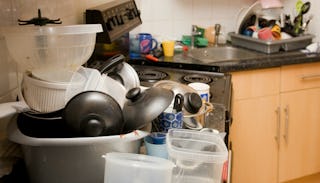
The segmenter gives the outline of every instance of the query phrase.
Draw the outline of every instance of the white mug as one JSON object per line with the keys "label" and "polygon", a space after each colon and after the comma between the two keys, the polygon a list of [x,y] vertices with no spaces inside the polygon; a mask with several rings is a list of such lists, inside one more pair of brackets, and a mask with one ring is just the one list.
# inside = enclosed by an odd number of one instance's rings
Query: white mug
{"label": "white mug", "polygon": [[189,86],[196,90],[200,96],[202,100],[206,101],[204,102],[209,102],[210,98],[210,86],[208,84],[197,82],[193,82],[195,83],[189,83],[188,86]]}

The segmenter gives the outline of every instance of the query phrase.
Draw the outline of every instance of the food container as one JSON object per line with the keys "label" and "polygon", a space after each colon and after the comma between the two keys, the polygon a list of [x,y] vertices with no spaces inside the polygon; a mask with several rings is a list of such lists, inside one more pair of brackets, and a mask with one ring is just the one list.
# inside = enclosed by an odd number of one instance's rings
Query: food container
{"label": "food container", "polygon": [[225,144],[222,139],[218,134],[210,133],[206,133],[192,130],[182,129],[170,129],[167,135],[167,147],[169,158],[176,166],[173,170],[173,176],[172,182],[177,183],[221,183],[222,179],[223,164],[227,161],[228,155],[228,151]]}
{"label": "food container", "polygon": [[7,131],[8,139],[21,145],[30,183],[102,183],[104,179],[104,171],[105,163],[101,157],[103,155],[109,152],[115,152],[138,153],[141,145],[142,140],[148,133],[138,130],[128,134],[107,136],[91,137],[63,138],[36,138],[24,135],[18,128],[15,117],[8,125]]}
{"label": "food container", "polygon": [[162,158],[145,155],[141,154],[123,153],[108,153],[104,156],[106,160],[105,174],[104,183],[171,183],[172,173],[172,169],[175,165],[170,161]]}
{"label": "food container", "polygon": [[231,39],[232,45],[242,47],[253,50],[269,54],[272,53],[276,53],[282,51],[290,51],[295,50],[302,49],[311,44],[314,35],[309,34],[291,38],[289,39],[278,40],[270,41],[266,41],[255,38],[250,37],[234,33],[229,33]]}

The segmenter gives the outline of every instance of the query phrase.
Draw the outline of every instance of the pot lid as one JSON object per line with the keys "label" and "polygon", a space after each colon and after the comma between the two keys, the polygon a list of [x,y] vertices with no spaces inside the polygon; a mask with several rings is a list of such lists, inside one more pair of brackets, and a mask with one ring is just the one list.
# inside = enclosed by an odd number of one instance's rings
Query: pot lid
{"label": "pot lid", "polygon": [[140,87],[136,87],[131,89],[127,92],[126,96],[128,100],[125,104],[123,109],[123,113],[125,125],[124,128],[124,132],[126,132],[134,130],[139,129],[150,123],[166,109],[170,104],[173,99],[174,95],[173,91],[168,89],[152,87],[142,91]]}
{"label": "pot lid", "polygon": [[123,118],[122,111],[117,101],[108,94],[96,91],[85,91],[74,96],[67,104],[63,112],[63,117],[67,124],[76,136],[90,136],[113,135],[118,135],[121,133],[123,125]]}

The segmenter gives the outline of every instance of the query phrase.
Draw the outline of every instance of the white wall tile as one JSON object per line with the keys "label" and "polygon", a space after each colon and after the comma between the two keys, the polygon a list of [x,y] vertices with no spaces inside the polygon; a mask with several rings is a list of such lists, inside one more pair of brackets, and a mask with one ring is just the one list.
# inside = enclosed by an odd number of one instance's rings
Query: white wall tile
{"label": "white wall tile", "polygon": [[[197,20],[200,20],[204,18],[212,17],[212,12],[213,14],[212,7],[213,1],[211,0],[193,0],[192,6],[193,4],[193,9],[192,14],[195,21]],[[195,23],[197,22],[193,22]]]}
{"label": "white wall tile", "polygon": [[169,21],[173,18],[173,7],[171,3],[172,0],[163,0],[159,1],[152,1],[152,9],[154,20],[155,21],[164,21],[162,20]]}
{"label": "white wall tile", "polygon": [[194,0],[172,0],[173,12],[173,17],[171,17],[175,20],[191,20],[192,18],[192,1]]}

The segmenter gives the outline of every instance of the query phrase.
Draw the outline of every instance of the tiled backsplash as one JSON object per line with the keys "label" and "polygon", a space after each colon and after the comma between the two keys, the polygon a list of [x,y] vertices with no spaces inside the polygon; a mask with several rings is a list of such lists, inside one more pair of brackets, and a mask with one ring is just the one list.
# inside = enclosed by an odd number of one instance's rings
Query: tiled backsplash
{"label": "tiled backsplash", "polygon": [[[156,36],[164,37],[166,36],[181,40],[181,36],[190,34],[192,24],[200,25],[204,27],[213,26],[217,23],[222,24],[222,32],[225,36],[228,32],[235,30],[235,25],[241,12],[245,11],[256,0],[159,0],[135,0],[141,12],[142,22],[144,23],[131,32],[149,32]],[[83,18],[85,9],[108,2],[113,0],[27,0],[0,0],[0,15],[2,19],[0,26],[9,25],[17,25],[17,18],[24,19],[29,19],[36,16],[38,7],[42,10],[42,16],[50,18],[61,18],[64,24],[75,24],[84,23]],[[8,60],[8,55],[4,49],[0,49],[0,62],[1,66],[0,73],[0,103],[7,91],[14,88],[14,68]],[[316,10],[320,8],[320,1],[316,0],[310,0],[312,7],[309,14],[314,14],[314,18],[310,24],[310,32],[318,35],[320,27],[319,17],[315,15]],[[297,0],[282,0],[285,6],[286,12],[294,12],[294,4]],[[0,36],[0,48],[5,47],[3,37]],[[315,41],[320,40],[317,37]]]}

